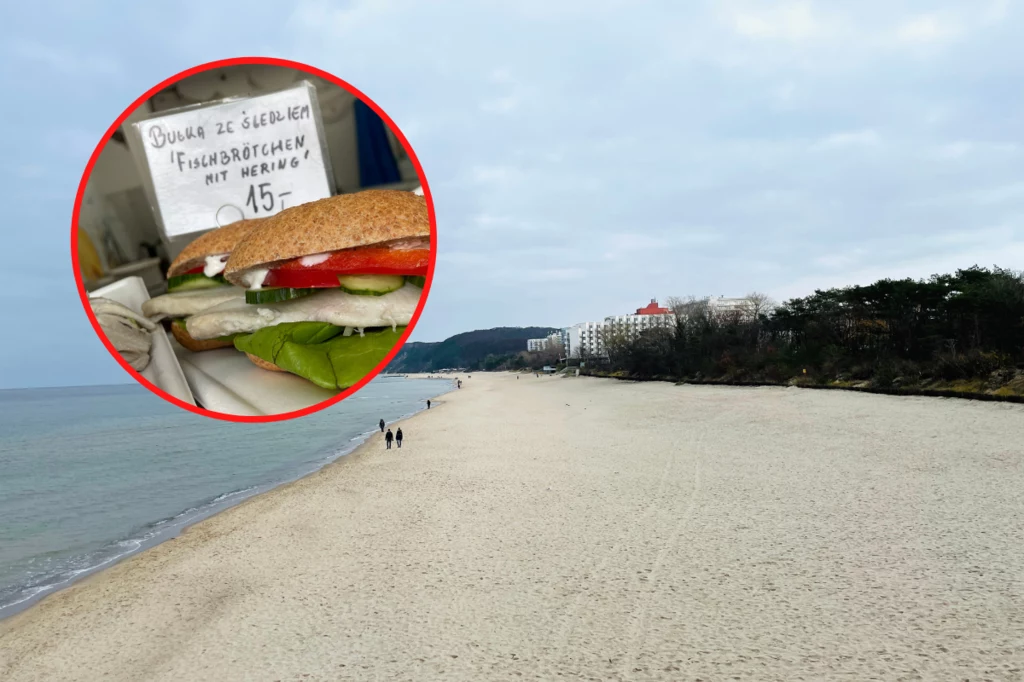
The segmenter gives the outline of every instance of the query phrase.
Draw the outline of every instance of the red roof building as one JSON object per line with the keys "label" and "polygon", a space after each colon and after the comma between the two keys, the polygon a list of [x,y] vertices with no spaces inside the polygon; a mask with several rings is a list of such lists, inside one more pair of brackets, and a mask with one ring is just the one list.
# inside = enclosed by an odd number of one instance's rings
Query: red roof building
{"label": "red roof building", "polygon": [[649,305],[636,310],[636,315],[656,315],[667,314],[671,312],[669,309],[660,307],[656,299],[652,299]]}

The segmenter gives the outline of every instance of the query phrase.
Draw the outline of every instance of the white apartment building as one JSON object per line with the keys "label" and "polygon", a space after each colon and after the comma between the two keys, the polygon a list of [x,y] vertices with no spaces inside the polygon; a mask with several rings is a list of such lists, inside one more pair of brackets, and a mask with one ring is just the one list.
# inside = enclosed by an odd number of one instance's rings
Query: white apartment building
{"label": "white apartment building", "polygon": [[748,298],[726,298],[721,296],[709,299],[709,304],[712,311],[721,314],[738,314],[741,316],[746,316],[751,315],[753,310],[752,303]]}
{"label": "white apartment building", "polygon": [[[584,322],[562,330],[562,342],[568,357],[574,358],[589,357],[607,357],[606,342],[612,334],[622,334],[630,338],[645,330],[656,328],[673,328],[676,320],[675,313],[666,308],[661,308],[655,299],[650,304],[631,314],[606,317],[603,322]],[[746,298],[736,298],[716,297],[706,299],[708,308],[715,314],[724,316],[739,315],[743,317],[751,316],[754,309],[753,302]],[[695,305],[703,305],[703,301],[696,301]]]}
{"label": "white apartment building", "polygon": [[576,358],[587,357],[601,357],[606,355],[604,344],[604,322],[586,322],[569,327],[566,331],[568,339],[567,350],[568,357]]}
{"label": "white apartment building", "polygon": [[753,301],[747,298],[730,298],[719,296],[696,300],[682,306],[682,311],[685,315],[687,309],[701,311],[706,304],[707,311],[720,318],[729,318],[737,315],[740,319],[752,317],[756,307]]}
{"label": "white apartment building", "polygon": [[537,352],[549,349],[554,345],[560,344],[565,347],[564,334],[564,330],[557,330],[545,338],[531,339],[527,339],[527,350],[531,352]]}
{"label": "white apartment building", "polygon": [[567,338],[566,348],[570,357],[607,357],[605,344],[607,337],[612,334],[621,334],[631,337],[645,330],[660,327],[670,328],[674,323],[675,317],[672,312],[659,306],[656,300],[652,300],[650,304],[631,314],[606,317],[603,322],[591,322],[578,324],[565,330]]}
{"label": "white apartment building", "polygon": [[635,314],[606,317],[604,323],[607,331],[624,333],[631,336],[644,330],[659,327],[672,327],[676,317],[671,313],[664,314]]}

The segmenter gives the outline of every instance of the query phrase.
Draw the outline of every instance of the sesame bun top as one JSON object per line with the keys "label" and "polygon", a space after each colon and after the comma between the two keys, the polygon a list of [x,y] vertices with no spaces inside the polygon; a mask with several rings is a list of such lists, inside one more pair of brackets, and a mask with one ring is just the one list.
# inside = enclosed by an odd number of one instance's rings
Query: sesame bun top
{"label": "sesame bun top", "polygon": [[205,265],[206,257],[231,253],[243,238],[264,219],[252,219],[238,221],[206,233],[197,238],[187,245],[172,263],[167,273],[168,277],[177,276],[197,267]]}
{"label": "sesame bun top", "polygon": [[244,287],[243,272],[256,267],[270,267],[275,263],[311,255],[411,238],[430,237],[430,220],[425,199],[410,192],[394,190],[366,190],[356,193],[339,195],[291,207],[265,219],[233,250],[224,270],[225,279]]}

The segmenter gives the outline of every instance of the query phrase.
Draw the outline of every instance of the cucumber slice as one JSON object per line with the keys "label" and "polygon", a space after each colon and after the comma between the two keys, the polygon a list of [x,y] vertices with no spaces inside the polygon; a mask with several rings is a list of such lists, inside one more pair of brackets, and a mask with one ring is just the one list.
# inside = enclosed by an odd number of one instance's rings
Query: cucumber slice
{"label": "cucumber slice", "polygon": [[179,291],[211,288],[225,285],[226,283],[222,275],[218,275],[212,278],[207,277],[201,273],[193,273],[168,278],[168,293]]}
{"label": "cucumber slice", "polygon": [[404,276],[380,275],[339,275],[338,279],[343,290],[350,294],[363,295],[383,295],[401,288],[405,283]]}
{"label": "cucumber slice", "polygon": [[296,288],[281,287],[277,288],[269,288],[253,290],[247,290],[245,295],[246,303],[251,304],[269,304],[281,302],[298,298],[312,294],[317,290],[313,288]]}
{"label": "cucumber slice", "polygon": [[407,276],[406,279],[409,283],[420,288],[424,288],[426,278],[423,276]]}

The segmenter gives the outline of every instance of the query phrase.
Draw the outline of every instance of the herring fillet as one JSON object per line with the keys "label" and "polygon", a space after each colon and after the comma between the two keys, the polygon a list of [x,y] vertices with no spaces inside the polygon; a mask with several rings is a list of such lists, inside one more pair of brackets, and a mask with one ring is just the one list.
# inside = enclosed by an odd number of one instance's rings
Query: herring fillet
{"label": "herring fillet", "polygon": [[219,286],[211,288],[182,291],[169,293],[147,300],[142,307],[142,313],[149,318],[157,321],[166,317],[186,317],[206,310],[229,301],[245,301],[245,290],[239,287],[229,286]]}
{"label": "herring fillet", "polygon": [[309,321],[329,323],[341,327],[367,328],[405,326],[409,324],[421,297],[423,289],[407,283],[402,289],[380,296],[349,294],[339,288],[328,289],[293,300],[271,304],[251,304],[228,301],[186,319],[187,332],[195,339],[202,340],[243,333],[250,333],[262,328],[284,323]]}

